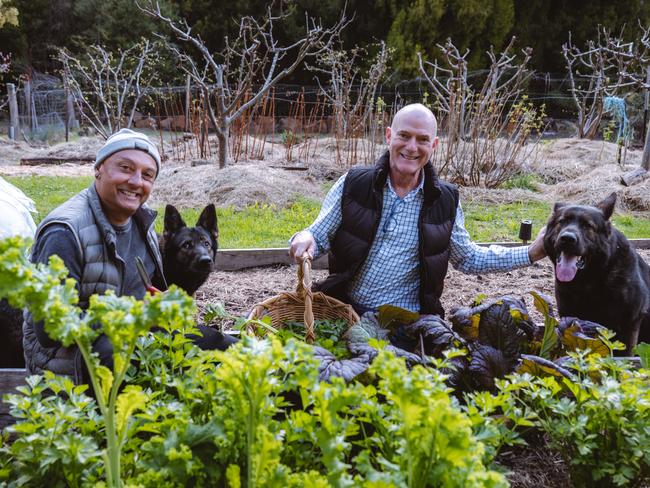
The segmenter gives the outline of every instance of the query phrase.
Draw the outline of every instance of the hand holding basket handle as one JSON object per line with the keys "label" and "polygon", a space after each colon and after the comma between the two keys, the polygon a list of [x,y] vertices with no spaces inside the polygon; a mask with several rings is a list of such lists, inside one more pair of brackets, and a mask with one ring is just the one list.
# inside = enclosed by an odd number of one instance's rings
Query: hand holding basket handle
{"label": "hand holding basket handle", "polygon": [[300,231],[292,237],[289,249],[289,254],[297,264],[300,264],[306,255],[312,260],[316,249],[316,242],[310,231]]}

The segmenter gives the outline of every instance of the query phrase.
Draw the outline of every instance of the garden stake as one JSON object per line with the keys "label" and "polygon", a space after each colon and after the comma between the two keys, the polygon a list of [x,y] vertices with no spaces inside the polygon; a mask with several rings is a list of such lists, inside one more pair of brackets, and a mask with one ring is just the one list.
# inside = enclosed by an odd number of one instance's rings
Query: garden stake
{"label": "garden stake", "polygon": [[532,220],[522,220],[520,227],[519,234],[519,238],[524,243],[522,244],[527,245],[528,241],[531,240],[532,234]]}

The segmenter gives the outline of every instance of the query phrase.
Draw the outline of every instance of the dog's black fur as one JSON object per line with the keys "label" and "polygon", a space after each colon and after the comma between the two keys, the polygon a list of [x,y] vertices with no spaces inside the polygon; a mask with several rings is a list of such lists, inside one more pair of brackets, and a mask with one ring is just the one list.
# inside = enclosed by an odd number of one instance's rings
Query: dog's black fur
{"label": "dog's black fur", "polygon": [[4,298],[0,302],[0,333],[2,337],[0,344],[0,368],[23,368],[25,365],[23,353],[22,334],[22,330],[23,314],[22,310],[11,307]]}
{"label": "dog's black fur", "polygon": [[556,203],[553,214],[548,222],[544,242],[546,252],[555,265],[555,293],[560,316],[571,316],[599,323],[617,332],[617,339],[625,343],[628,355],[638,342],[650,342],[650,266],[637,254],[623,234],[614,228],[609,220],[613,212],[617,194],[613,193],[595,207]]}
{"label": "dog's black fur", "polygon": [[168,285],[175,284],[191,295],[206,281],[210,273],[214,268],[218,244],[218,226],[215,206],[211,204],[204,208],[197,222],[195,227],[187,227],[181,216],[175,207],[171,205],[166,205],[164,220],[164,232],[159,241],[163,262],[164,274]]}

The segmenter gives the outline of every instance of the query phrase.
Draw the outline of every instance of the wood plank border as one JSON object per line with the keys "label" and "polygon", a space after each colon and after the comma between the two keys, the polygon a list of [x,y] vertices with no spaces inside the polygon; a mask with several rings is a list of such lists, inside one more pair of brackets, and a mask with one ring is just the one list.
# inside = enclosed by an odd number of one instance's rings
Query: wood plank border
{"label": "wood plank border", "polygon": [[2,397],[6,394],[15,393],[16,387],[24,385],[27,374],[25,369],[17,368],[0,369],[0,430],[3,429],[8,425],[12,424],[16,421],[9,413],[9,405],[1,401]]}
{"label": "wood plank border", "polygon": [[68,163],[72,163],[81,165],[86,164],[93,162],[96,158],[86,157],[32,157],[28,158],[20,158],[20,165],[25,166],[48,165],[58,165]]}
{"label": "wood plank border", "polygon": [[[288,254],[288,248],[255,248],[251,249],[220,249],[218,252],[216,266],[219,271],[237,271],[253,267],[283,265],[288,265],[293,264]],[[650,249],[650,239],[629,239],[633,246],[638,249]],[[327,269],[327,256],[320,256],[313,264],[313,269]],[[498,245],[509,247],[521,246],[523,244],[516,242],[494,242],[492,243],[478,243],[482,246]]]}

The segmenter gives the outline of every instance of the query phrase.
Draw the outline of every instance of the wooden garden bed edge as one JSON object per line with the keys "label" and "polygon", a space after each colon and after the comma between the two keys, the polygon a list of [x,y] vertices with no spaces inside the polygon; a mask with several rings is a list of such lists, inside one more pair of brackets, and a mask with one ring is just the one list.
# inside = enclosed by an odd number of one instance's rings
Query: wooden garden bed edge
{"label": "wooden garden bed edge", "polygon": [[[236,271],[254,267],[281,265],[289,265],[294,263],[288,255],[288,248],[253,248],[249,249],[219,249],[217,256],[216,269],[222,271]],[[629,239],[633,246],[638,249],[650,249],[650,239]],[[327,269],[327,256],[322,256],[314,261],[313,266],[314,269]],[[519,246],[523,243],[515,242],[493,242],[489,243],[478,243],[482,246],[497,245],[509,247]]]}

